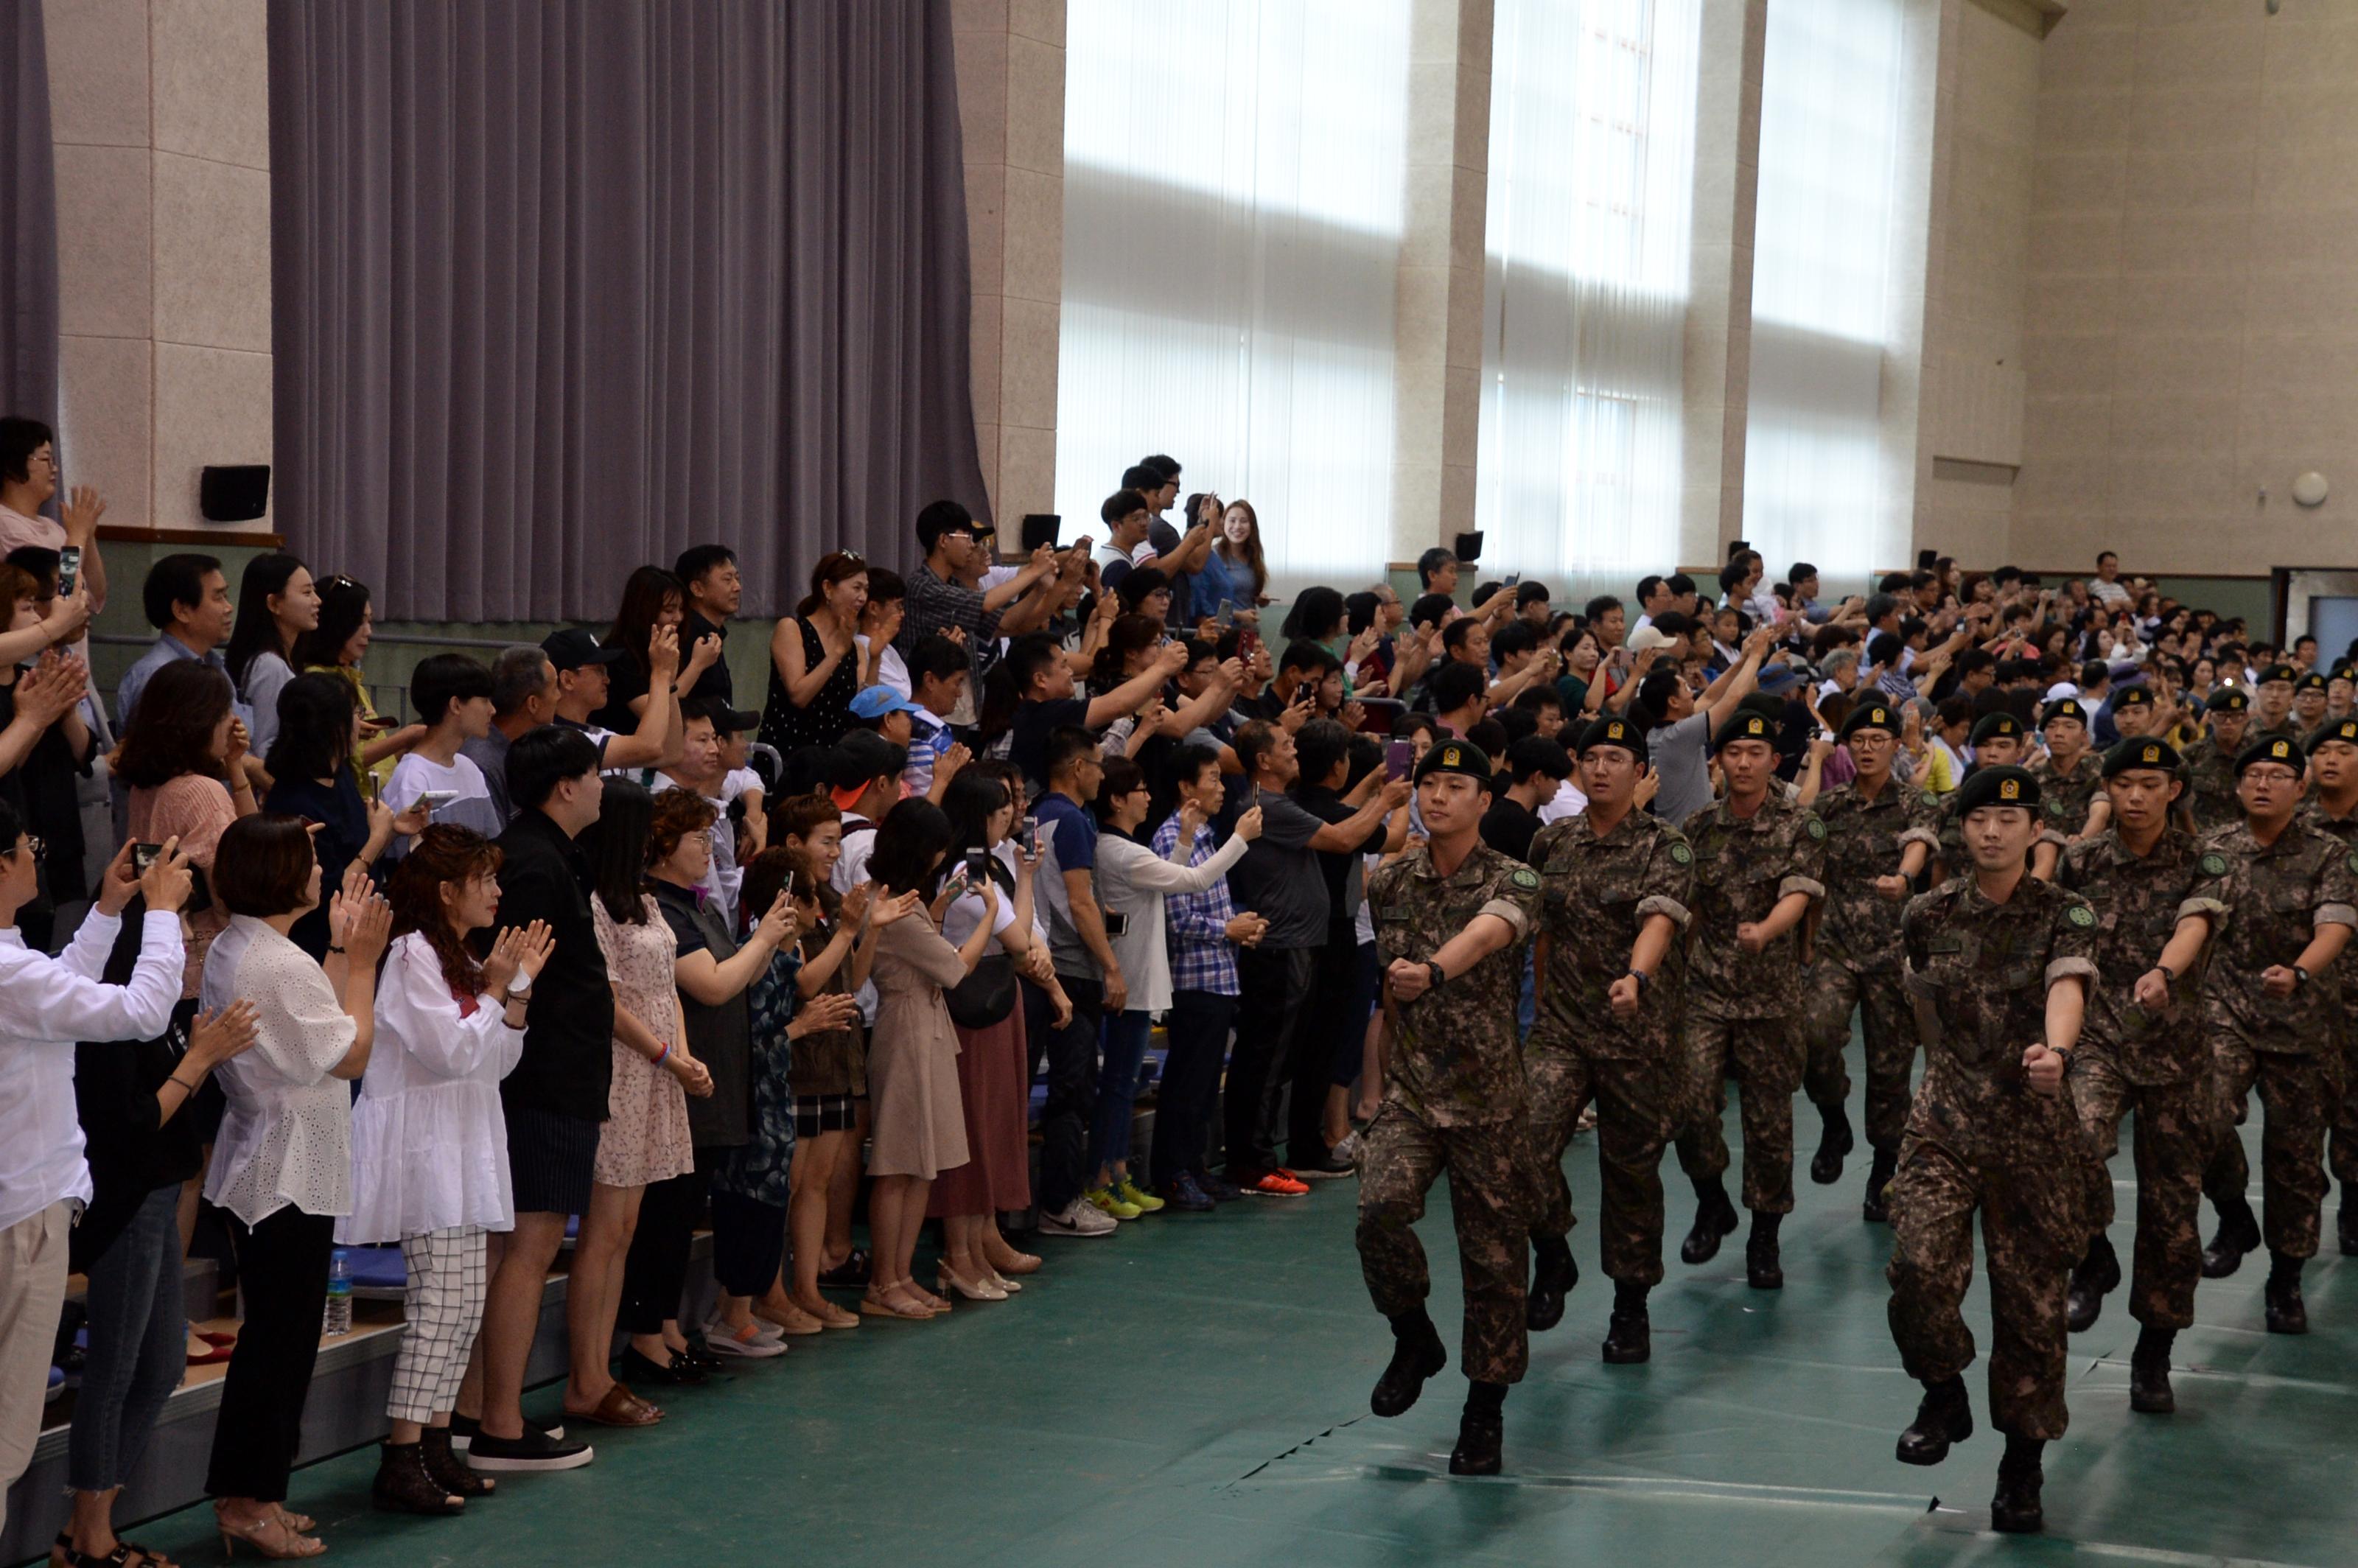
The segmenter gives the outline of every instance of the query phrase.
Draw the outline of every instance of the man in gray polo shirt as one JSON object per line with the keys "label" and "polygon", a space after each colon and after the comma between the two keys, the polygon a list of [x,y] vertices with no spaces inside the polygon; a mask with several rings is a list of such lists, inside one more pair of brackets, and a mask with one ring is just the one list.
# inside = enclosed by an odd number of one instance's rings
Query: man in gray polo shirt
{"label": "man in gray polo shirt", "polygon": [[1696,697],[1676,669],[1656,669],[1640,682],[1635,703],[1649,722],[1648,748],[1660,784],[1651,811],[1660,819],[1676,825],[1713,802],[1709,771],[1709,739],[1734,713],[1740,700],[1756,689],[1761,661],[1776,637],[1774,626],[1758,625],[1744,643],[1741,659]]}

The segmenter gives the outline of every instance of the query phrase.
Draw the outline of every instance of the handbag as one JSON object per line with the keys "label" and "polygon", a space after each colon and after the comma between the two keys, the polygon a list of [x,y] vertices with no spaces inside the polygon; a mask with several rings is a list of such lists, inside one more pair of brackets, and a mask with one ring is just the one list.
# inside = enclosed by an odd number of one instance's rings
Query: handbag
{"label": "handbag", "polygon": [[1017,999],[1016,972],[1012,957],[1005,953],[994,953],[984,956],[967,977],[943,994],[952,1022],[968,1030],[987,1029],[1001,1022],[1011,1014]]}

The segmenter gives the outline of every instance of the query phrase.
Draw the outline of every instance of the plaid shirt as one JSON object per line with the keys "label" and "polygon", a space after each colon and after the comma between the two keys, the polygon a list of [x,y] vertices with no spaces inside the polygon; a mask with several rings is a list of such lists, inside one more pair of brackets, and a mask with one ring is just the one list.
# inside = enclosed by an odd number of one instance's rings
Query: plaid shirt
{"label": "plaid shirt", "polygon": [[928,710],[911,713],[911,734],[907,748],[907,762],[903,774],[903,794],[904,797],[925,796],[932,788],[936,764],[940,753],[954,742],[948,726],[936,720]]}
{"label": "plaid shirt", "polygon": [[[1233,946],[1225,928],[1236,914],[1226,879],[1217,879],[1204,892],[1166,894],[1164,916],[1174,989],[1237,997],[1240,990]],[[1158,829],[1152,843],[1155,854],[1167,860],[1177,844],[1181,818],[1175,811]],[[1217,848],[1209,825],[1197,827],[1188,865],[1199,867],[1216,854]]]}
{"label": "plaid shirt", "polygon": [[938,577],[920,561],[905,574],[906,593],[903,625],[894,644],[905,657],[913,654],[925,638],[945,633],[951,626],[965,628],[971,659],[982,644],[998,637],[1000,614],[985,608],[983,593]]}

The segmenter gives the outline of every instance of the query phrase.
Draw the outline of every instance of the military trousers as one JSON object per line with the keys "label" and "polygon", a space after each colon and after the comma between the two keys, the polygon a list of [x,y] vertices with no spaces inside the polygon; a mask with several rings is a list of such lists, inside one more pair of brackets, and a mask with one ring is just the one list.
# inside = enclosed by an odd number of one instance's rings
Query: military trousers
{"label": "military trousers", "polygon": [[2218,1104],[2215,1147],[2204,1174],[2203,1192],[2218,1206],[2244,1200],[2250,1178],[2248,1157],[2235,1129],[2244,1119],[2252,1088],[2258,1087],[2264,1117],[2262,1142],[2263,1232],[2268,1249],[2296,1258],[2309,1258],[2318,1251],[2322,1202],[2327,1193],[2326,1142],[2341,1111],[2345,1084],[2343,1054],[2338,1044],[2310,1054],[2257,1051],[2239,1035],[2223,1031],[2213,1041]]}
{"label": "military trousers", "polygon": [[1795,1018],[1725,1018],[1691,996],[1677,1034],[1683,1100],[1675,1136],[1680,1165],[1690,1179],[1699,1183],[1722,1178],[1731,1161],[1722,1125],[1725,1078],[1732,1074],[1737,1080],[1743,1139],[1742,1202],[1753,1212],[1783,1214],[1793,1210],[1793,1096],[1802,1078],[1801,1047]]}
{"label": "military trousers", "polygon": [[1460,1367],[1471,1380],[1512,1384],[1522,1378],[1529,1359],[1526,1307],[1531,1156],[1523,1124],[1514,1121],[1438,1127],[1388,1103],[1361,1136],[1357,1242],[1365,1281],[1376,1309],[1389,1318],[1422,1307],[1431,1289],[1426,1257],[1414,1227],[1424,1213],[1426,1193],[1445,1170],[1461,1272],[1464,1319]]}
{"label": "military trousers", "polygon": [[1660,1166],[1671,1127],[1675,1075],[1667,1060],[1591,1056],[1577,1046],[1533,1036],[1526,1053],[1526,1067],[1531,1098],[1531,1144],[1536,1172],[1535,1213],[1531,1229],[1534,1238],[1561,1238],[1575,1223],[1563,1159],[1582,1110],[1594,1102],[1597,1108],[1597,1142],[1602,1186],[1599,1222],[1603,1270],[1608,1278],[1652,1286],[1662,1279],[1664,1203]]}
{"label": "military trousers", "polygon": [[2055,1172],[2044,1162],[1996,1164],[1970,1157],[1950,1143],[1921,1136],[1911,1127],[1888,1196],[1895,1247],[1886,1272],[1893,1291],[1887,1310],[1890,1327],[1908,1374],[1928,1384],[1962,1375],[1975,1357],[1975,1341],[1961,1313],[1974,1271],[1973,1221],[1979,1211],[1994,1323],[1987,1389],[1992,1424],[2009,1435],[2046,1440],[2062,1437],[2067,1426],[2068,1275],[2084,1237],[2061,1234],[2065,1226],[2076,1227],[2083,1205],[2066,1202],[2070,1218],[2061,1226],[2051,1210]]}
{"label": "military trousers", "polygon": [[[2198,1227],[2203,1173],[2217,1140],[2217,1093],[2207,1074],[2172,1084],[2143,1085],[2127,1081],[2111,1057],[2099,1047],[2084,1046],[2071,1056],[2068,1087],[2080,1122],[2100,1161],[2109,1161],[2117,1151],[2120,1119],[2133,1109],[2133,1157],[2136,1181],[2136,1217],[2128,1313],[2139,1323],[2174,1331],[2190,1326],[2202,1256]],[[2114,1190],[2107,1173],[2092,1193],[2091,1235],[2100,1235],[2115,1217]]]}
{"label": "military trousers", "polygon": [[[2330,1164],[2332,1176],[2346,1188],[2358,1184],[2358,1094],[2350,1093],[2350,1085],[2358,1082],[2358,1019],[2345,1018],[2342,1050],[2343,1063],[2343,1093],[2332,1128],[2330,1142]],[[2345,986],[2358,989],[2358,981],[2345,980]]]}
{"label": "military trousers", "polygon": [[1803,1085],[1812,1103],[1827,1111],[1844,1107],[1850,1092],[1845,1056],[1853,1012],[1860,1016],[1866,1067],[1865,1120],[1867,1143],[1875,1150],[1897,1153],[1907,1123],[1920,1035],[1913,1010],[1903,990],[1899,969],[1864,971],[1836,958],[1823,958],[1808,971],[1809,992],[1803,1019],[1806,1054]]}

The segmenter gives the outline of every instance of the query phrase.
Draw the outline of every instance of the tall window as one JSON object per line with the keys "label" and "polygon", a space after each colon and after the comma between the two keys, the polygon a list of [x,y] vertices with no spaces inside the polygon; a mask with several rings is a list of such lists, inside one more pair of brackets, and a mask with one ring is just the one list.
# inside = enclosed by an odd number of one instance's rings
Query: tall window
{"label": "tall window", "polygon": [[1486,561],[1514,562],[1533,574],[1641,569],[1674,559],[1680,524],[1682,351],[1688,284],[1698,0],[1497,0],[1489,157],[1483,387],[1476,503]]}
{"label": "tall window", "polygon": [[1769,7],[1764,68],[1745,497],[1746,536],[1764,552],[1772,577],[1794,560],[1811,560],[1832,580],[1855,580],[1902,560],[1908,541],[1905,521],[1881,505],[1880,393],[1887,328],[1903,46],[1901,0],[1813,0]]}
{"label": "tall window", "polygon": [[1184,487],[1251,500],[1261,521],[1271,573],[1296,581],[1374,576],[1387,556],[1393,449],[1393,324],[1404,183],[1408,0],[1088,0],[1067,8],[1064,297],[1061,318],[1056,493],[1066,536],[1101,533],[1097,507],[1139,456],[1167,451],[1185,464]]}

